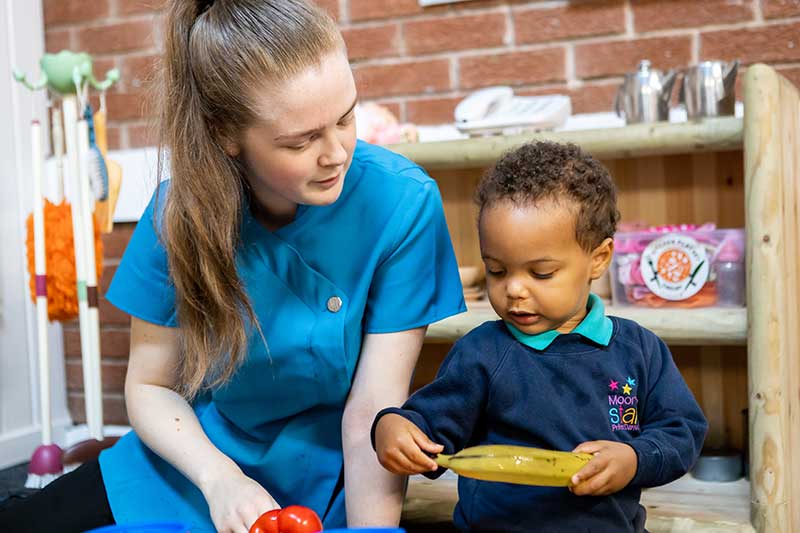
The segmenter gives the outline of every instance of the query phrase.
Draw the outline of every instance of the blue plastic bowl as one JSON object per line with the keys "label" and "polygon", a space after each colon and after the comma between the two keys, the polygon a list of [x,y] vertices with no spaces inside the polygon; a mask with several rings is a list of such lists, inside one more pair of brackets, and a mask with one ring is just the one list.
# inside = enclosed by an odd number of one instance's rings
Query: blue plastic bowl
{"label": "blue plastic bowl", "polygon": [[84,533],[186,533],[190,531],[189,526],[183,523],[171,522],[152,522],[145,523],[122,525],[116,525],[98,528]]}

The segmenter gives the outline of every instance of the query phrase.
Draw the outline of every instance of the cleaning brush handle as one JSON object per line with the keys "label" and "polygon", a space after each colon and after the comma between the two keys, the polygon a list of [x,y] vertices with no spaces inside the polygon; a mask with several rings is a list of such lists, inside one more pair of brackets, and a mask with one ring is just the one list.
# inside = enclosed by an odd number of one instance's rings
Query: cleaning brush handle
{"label": "cleaning brush handle", "polygon": [[39,379],[39,389],[42,441],[42,445],[50,445],[52,441],[52,430],[50,396],[50,368],[47,324],[48,318],[46,280],[46,263],[42,184],[43,167],[42,160],[43,156],[41,124],[35,119],[31,124],[32,167],[33,175],[33,207],[34,259],[34,268],[36,292],[36,303]]}
{"label": "cleaning brush handle", "polygon": [[64,135],[62,123],[61,112],[59,109],[54,107],[51,116],[51,121],[53,148],[57,173],[57,195],[55,199],[55,203],[60,203],[64,197],[64,168],[63,164],[64,148]]}

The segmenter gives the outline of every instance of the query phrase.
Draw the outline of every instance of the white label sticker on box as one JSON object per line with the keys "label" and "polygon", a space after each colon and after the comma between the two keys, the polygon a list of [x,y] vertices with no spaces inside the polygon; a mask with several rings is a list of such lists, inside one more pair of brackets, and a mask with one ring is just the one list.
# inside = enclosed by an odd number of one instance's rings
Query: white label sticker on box
{"label": "white label sticker on box", "polygon": [[677,234],[670,234],[652,241],[643,251],[640,268],[646,285],[650,291],[662,298],[673,301],[683,300],[697,294],[709,278],[710,267],[705,248],[694,239],[690,237]]}

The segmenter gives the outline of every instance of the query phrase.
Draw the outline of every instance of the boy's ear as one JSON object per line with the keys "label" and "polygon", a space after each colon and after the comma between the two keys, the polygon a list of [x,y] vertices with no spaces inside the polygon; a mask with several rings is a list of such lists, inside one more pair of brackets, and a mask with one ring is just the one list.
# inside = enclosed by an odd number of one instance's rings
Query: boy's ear
{"label": "boy's ear", "polygon": [[607,270],[613,257],[613,251],[614,247],[612,238],[607,238],[591,252],[591,279],[595,280],[601,277]]}

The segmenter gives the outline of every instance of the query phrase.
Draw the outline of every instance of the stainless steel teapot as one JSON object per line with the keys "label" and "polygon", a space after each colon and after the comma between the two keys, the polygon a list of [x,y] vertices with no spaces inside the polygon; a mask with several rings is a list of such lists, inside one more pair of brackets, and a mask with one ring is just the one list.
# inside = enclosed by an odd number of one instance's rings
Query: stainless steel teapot
{"label": "stainless steel teapot", "polygon": [[739,64],[739,60],[728,63],[721,61],[705,61],[684,71],[679,98],[686,108],[688,119],[718,116],[733,115],[735,110],[735,83]]}
{"label": "stainless steel teapot", "polygon": [[665,74],[658,70],[652,68],[649,60],[641,60],[635,72],[626,74],[624,81],[617,93],[614,106],[618,116],[625,118],[627,124],[662,121],[669,120],[669,108],[673,87],[678,72],[672,69]]}

